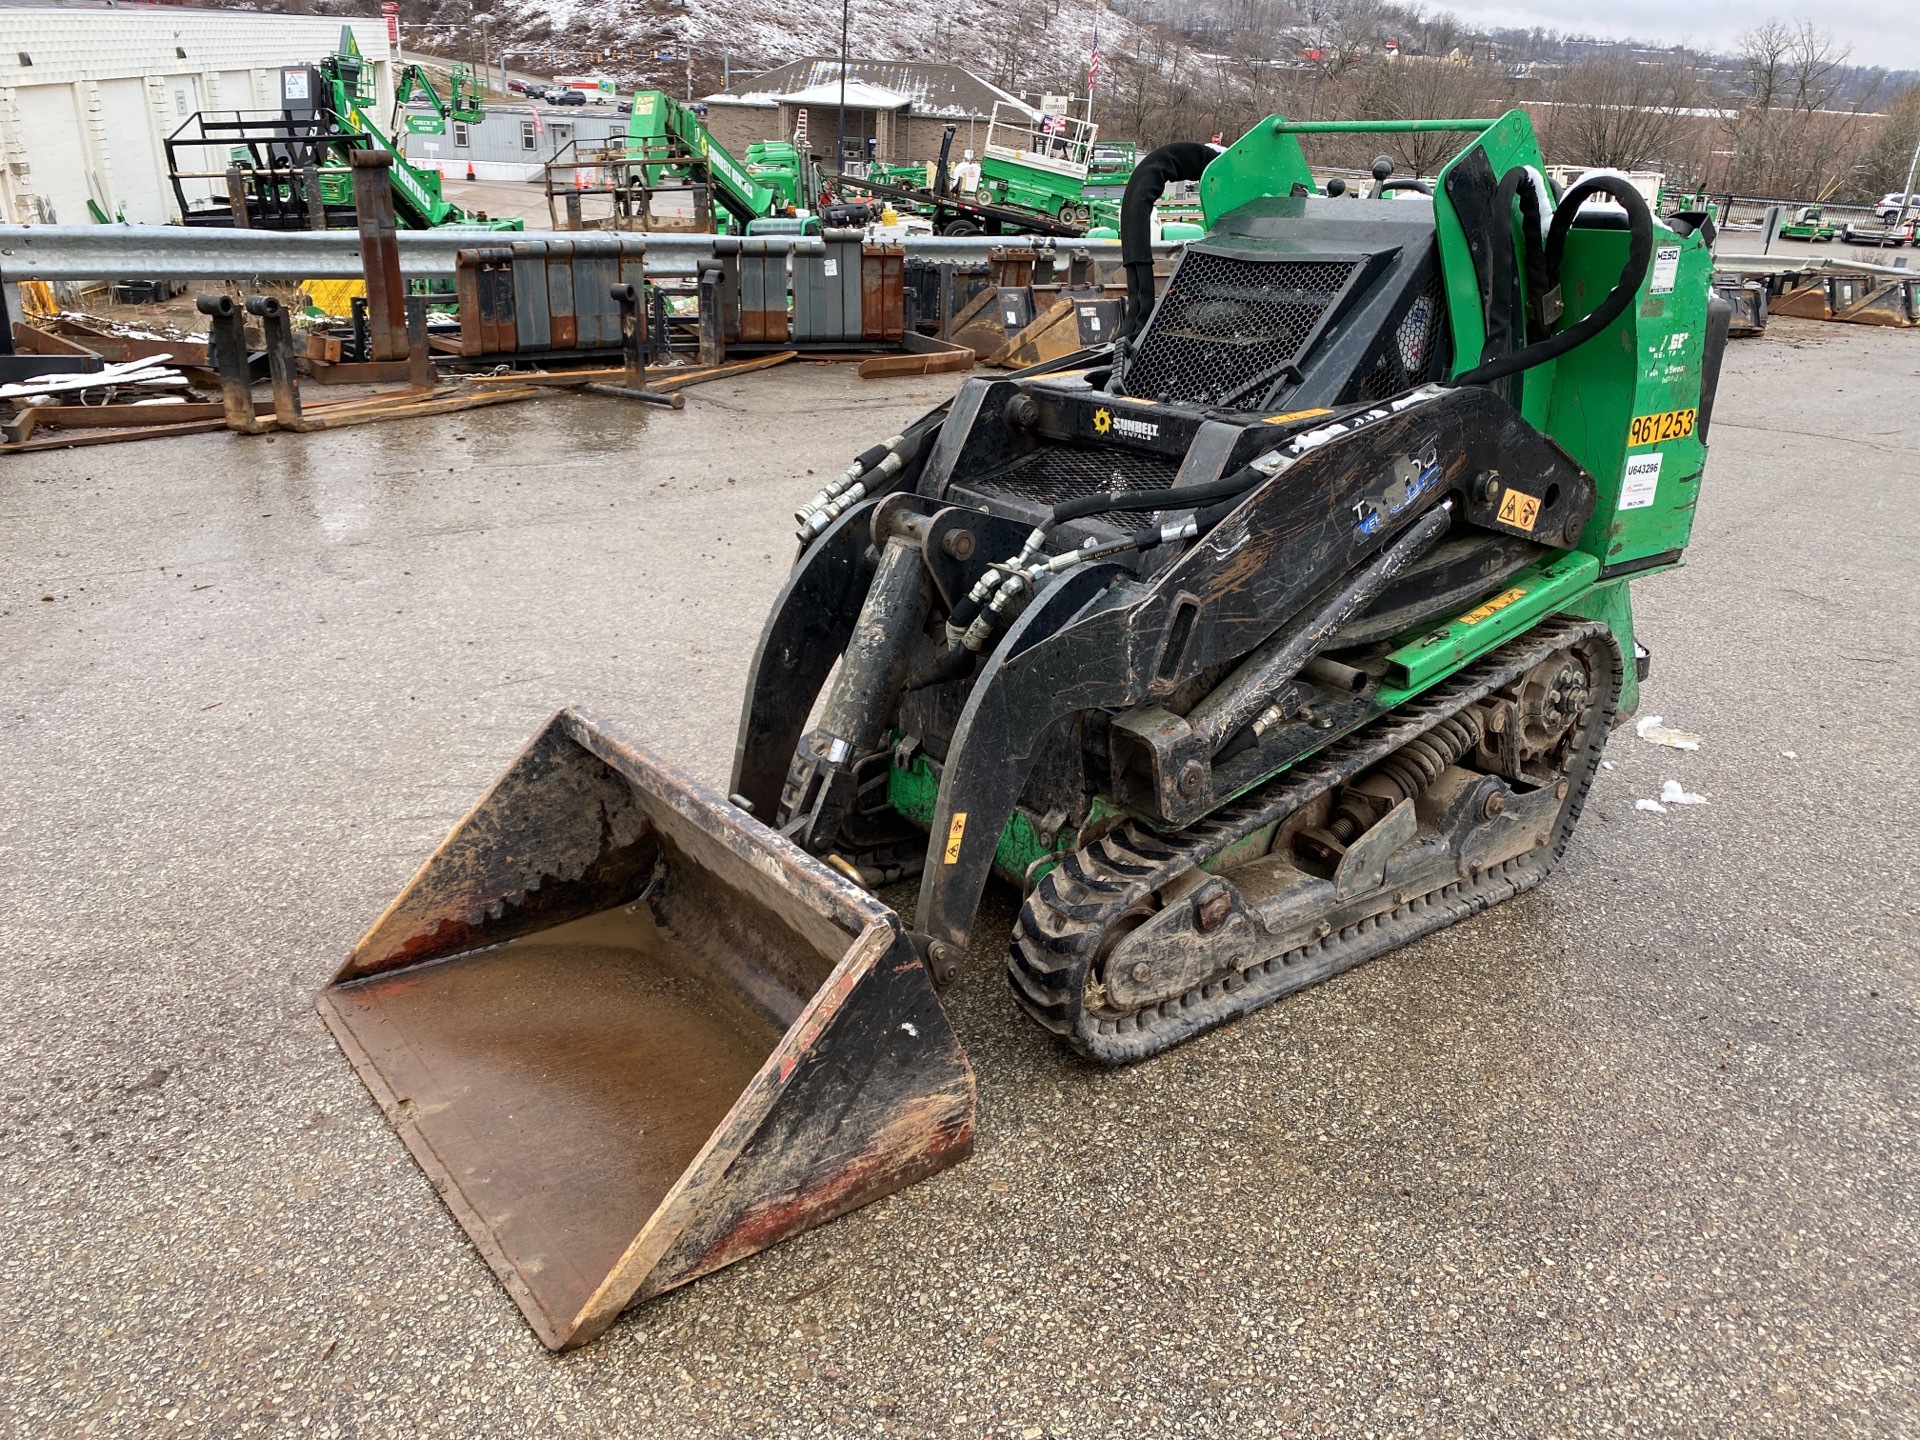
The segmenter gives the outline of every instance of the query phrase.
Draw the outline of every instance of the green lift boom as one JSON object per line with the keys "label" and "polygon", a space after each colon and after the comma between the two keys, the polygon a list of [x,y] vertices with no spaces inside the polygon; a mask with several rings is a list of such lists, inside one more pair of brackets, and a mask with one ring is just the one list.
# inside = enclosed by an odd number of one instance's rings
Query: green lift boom
{"label": "green lift boom", "polygon": [[[477,124],[485,115],[477,80],[465,66],[453,66],[445,99],[421,66],[408,65],[397,80],[395,116],[384,128],[371,113],[377,98],[372,68],[364,61],[350,27],[343,27],[338,49],[315,64],[292,64],[279,70],[281,108],[271,111],[197,112],[164,140],[171,184],[185,225],[215,227],[237,224],[235,206],[244,203],[246,225],[256,229],[289,230],[352,225],[353,197],[348,158],[355,150],[379,150],[391,155],[390,180],[397,223],[408,229],[428,229],[451,225],[499,231],[521,231],[523,221],[482,219],[445,199],[439,172],[415,167],[406,158],[396,133],[442,133],[448,119]],[[408,116],[401,132],[400,109],[417,95],[432,107],[432,114]],[[319,214],[307,187],[309,172],[317,173]],[[207,193],[225,179],[217,197]]]}
{"label": "green lift boom", "polygon": [[[497,230],[523,230],[521,221],[483,221],[444,198],[440,173],[410,165],[391,128],[382,129],[369,109],[376,99],[371,68],[366,65],[349,26],[343,27],[340,48],[317,67],[331,112],[340,129],[364,137],[372,146],[393,156],[391,173],[397,219],[407,228],[428,229],[450,225],[473,226]],[[456,67],[450,83],[450,99],[444,101],[419,65],[406,66],[396,84],[395,123],[402,108],[417,91],[435,108],[434,116],[409,118],[405,128],[415,133],[442,133],[449,118],[473,124],[485,118],[478,87],[465,67]],[[327,177],[336,184],[342,203],[351,203],[351,182],[344,174]],[[413,119],[427,121],[415,126]]]}
{"label": "green lift boom", "polygon": [[784,188],[763,181],[715,139],[693,109],[658,90],[642,90],[634,94],[628,132],[628,163],[639,162],[651,189],[666,175],[686,175],[694,165],[706,169],[714,199],[741,228],[771,214],[784,199]]}

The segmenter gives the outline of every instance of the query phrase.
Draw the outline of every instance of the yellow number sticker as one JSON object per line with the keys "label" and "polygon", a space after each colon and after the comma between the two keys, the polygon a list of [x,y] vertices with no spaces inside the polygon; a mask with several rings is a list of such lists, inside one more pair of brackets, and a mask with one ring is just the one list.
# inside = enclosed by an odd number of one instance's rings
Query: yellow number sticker
{"label": "yellow number sticker", "polygon": [[944,852],[944,864],[949,865],[957,864],[960,855],[963,836],[968,812],[956,812],[952,818]]}
{"label": "yellow number sticker", "polygon": [[1528,592],[1523,588],[1512,588],[1460,616],[1457,623],[1469,626],[1476,625],[1524,597]]}
{"label": "yellow number sticker", "polygon": [[1651,445],[1691,436],[1694,432],[1697,410],[1690,408],[1636,417],[1630,423],[1629,446]]}
{"label": "yellow number sticker", "polygon": [[1535,527],[1541,507],[1539,498],[1510,488],[1506,492],[1498,511],[1498,518],[1501,522],[1530,533]]}

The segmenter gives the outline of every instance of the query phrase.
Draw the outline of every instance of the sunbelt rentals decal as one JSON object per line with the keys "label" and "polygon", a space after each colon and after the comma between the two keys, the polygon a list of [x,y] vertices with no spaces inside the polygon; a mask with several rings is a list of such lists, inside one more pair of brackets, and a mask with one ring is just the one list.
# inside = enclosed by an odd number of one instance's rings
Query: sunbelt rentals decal
{"label": "sunbelt rentals decal", "polygon": [[1147,441],[1156,440],[1160,431],[1157,423],[1145,421],[1114,413],[1103,406],[1093,415],[1093,427],[1102,436],[1112,433],[1125,438]]}

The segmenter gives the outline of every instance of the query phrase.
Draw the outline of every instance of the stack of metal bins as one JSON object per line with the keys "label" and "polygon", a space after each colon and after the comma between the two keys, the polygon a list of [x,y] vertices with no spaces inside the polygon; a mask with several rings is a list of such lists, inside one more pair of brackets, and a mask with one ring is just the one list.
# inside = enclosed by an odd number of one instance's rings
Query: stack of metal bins
{"label": "stack of metal bins", "polygon": [[460,305],[462,354],[469,355],[608,350],[620,347],[620,310],[610,295],[615,284],[645,288],[643,238],[610,234],[576,236],[566,240],[527,240],[460,250],[456,258],[456,291]]}

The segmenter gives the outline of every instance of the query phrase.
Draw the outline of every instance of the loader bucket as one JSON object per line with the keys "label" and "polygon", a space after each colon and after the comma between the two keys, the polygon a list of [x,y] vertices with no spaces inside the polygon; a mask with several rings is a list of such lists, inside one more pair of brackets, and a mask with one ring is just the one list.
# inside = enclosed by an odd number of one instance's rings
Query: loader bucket
{"label": "loader bucket", "polygon": [[922,963],[893,911],[728,802],[575,709],[557,713],[413,878],[316,999],[324,1020],[434,1185],[549,1348],[577,1347],[598,1335],[626,1305],[696,1278],[967,1158],[973,1145],[974,1079]]}

